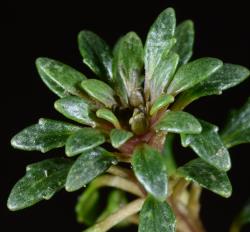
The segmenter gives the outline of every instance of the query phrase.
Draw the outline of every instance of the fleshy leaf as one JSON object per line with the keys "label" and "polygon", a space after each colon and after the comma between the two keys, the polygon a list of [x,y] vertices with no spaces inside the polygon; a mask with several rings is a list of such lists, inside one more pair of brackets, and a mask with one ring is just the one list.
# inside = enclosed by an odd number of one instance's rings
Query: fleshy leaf
{"label": "fleshy leaf", "polygon": [[65,147],[66,155],[70,157],[91,149],[100,145],[104,143],[105,141],[105,137],[103,133],[96,129],[90,128],[84,128],[80,130],[70,136],[67,141]]}
{"label": "fleshy leaf", "polygon": [[150,110],[150,114],[151,116],[156,113],[161,109],[165,107],[169,104],[173,102],[174,101],[174,97],[170,95],[163,95],[159,97],[158,97],[154,103],[153,104]]}
{"label": "fleshy leaf", "polygon": [[167,90],[167,93],[170,94],[177,95],[177,94],[194,86],[200,82],[205,80],[206,79],[220,68],[223,64],[219,59],[213,58],[209,58],[204,57],[206,58],[201,58],[186,64],[180,67],[174,77]]}
{"label": "fleshy leaf", "polygon": [[113,112],[105,108],[103,108],[99,109],[96,113],[97,117],[100,118],[101,118],[113,124],[116,128],[120,128],[121,127],[119,121]]}
{"label": "fleshy leaf", "polygon": [[9,196],[7,205],[9,209],[14,211],[29,207],[33,205],[42,200],[49,200],[57,191],[61,190],[64,186],[68,171],[72,163],[71,161],[61,158],[53,158],[29,165],[26,168],[26,172],[25,176],[16,183],[11,192]]}
{"label": "fleshy leaf", "polygon": [[60,99],[55,102],[55,109],[61,113],[66,117],[77,122],[94,127],[96,126],[96,122],[94,120],[93,114],[91,111],[96,109],[95,105],[91,102],[79,97],[75,96],[69,96]]}
{"label": "fleshy leaf", "polygon": [[94,32],[83,30],[85,31],[81,31],[78,35],[78,44],[80,52],[83,58],[83,62],[100,78],[104,80],[112,81],[112,54],[111,50],[104,40],[100,38],[97,34],[93,33]]}
{"label": "fleshy leaf", "polygon": [[195,117],[190,114],[186,112],[178,111],[167,111],[160,119],[156,124],[154,127],[156,131],[165,131],[175,133],[180,133],[197,134],[201,132],[202,128],[199,122]]}
{"label": "fleshy leaf", "polygon": [[151,79],[149,80],[150,84],[150,98],[151,102],[154,102],[160,95],[164,93],[167,86],[168,86],[172,79],[178,64],[179,58],[179,56],[175,53],[171,52],[170,51],[166,57],[167,58],[162,59],[156,67]]}
{"label": "fleshy leaf", "polygon": [[116,91],[121,100],[124,105],[128,105],[131,97],[131,94],[139,88],[140,88],[143,78],[141,74],[143,67],[143,60],[144,54],[143,45],[141,40],[135,32],[130,32],[120,39],[116,46],[114,54],[113,68],[114,80]]}
{"label": "fleshy leaf", "polygon": [[181,94],[174,106],[178,108],[178,109],[182,109],[184,108],[192,102],[202,97],[212,95],[217,95],[221,94],[224,90],[228,89],[237,85],[243,81],[248,77],[250,73],[248,69],[244,67],[239,65],[229,64],[225,64],[213,74],[204,81],[198,84],[186,91]]}
{"label": "fleshy leaf", "polygon": [[108,85],[106,83],[99,80],[93,79],[87,79],[89,80],[84,80],[81,84],[81,86],[88,94],[89,95],[98,101],[104,104],[106,107],[111,108],[112,106],[117,104],[114,95],[115,97],[115,93],[113,89]]}
{"label": "fleshy leaf", "polygon": [[175,34],[176,42],[175,46],[173,47],[173,51],[177,53],[178,54],[180,58],[179,63],[180,66],[187,63],[191,57],[192,55],[193,46],[194,42],[194,26],[192,21],[190,20],[186,20],[179,24],[176,28]]}
{"label": "fleshy leaf", "polygon": [[100,147],[97,147],[93,149],[88,151],[83,152],[78,158],[72,166],[68,174],[66,182],[66,190],[70,192],[73,191],[77,190],[83,187],[91,181],[96,177],[106,171],[113,163],[117,163],[117,161],[115,157],[104,149]]}
{"label": "fleshy leaf", "polygon": [[176,230],[176,220],[174,214],[172,210],[166,201],[162,202],[160,202],[153,198],[149,196],[144,203],[140,213],[140,220],[138,232],[175,232]]}
{"label": "fleshy leaf", "polygon": [[79,96],[82,96],[83,91],[81,90],[80,85],[81,81],[85,80],[86,78],[84,75],[73,68],[67,65],[55,60],[41,57],[36,60],[36,66],[39,73],[43,81],[48,87],[50,90],[60,97],[64,97],[67,96],[71,94]]}
{"label": "fleshy leaf", "polygon": [[110,135],[110,137],[111,143],[114,148],[118,148],[125,143],[132,137],[133,137],[133,133],[131,132],[120,129],[112,129]]}
{"label": "fleshy leaf", "polygon": [[250,141],[250,97],[247,102],[238,110],[232,112],[226,125],[222,132],[222,138],[224,143],[228,148],[244,143],[249,143]]}
{"label": "fleshy leaf", "polygon": [[144,186],[146,190],[156,198],[161,201],[166,200],[167,194],[167,172],[165,164],[163,159],[160,153],[156,150],[145,144],[140,146],[135,149],[132,158],[132,166],[135,174],[140,183]]}
{"label": "fleshy leaf", "polygon": [[173,37],[174,35],[176,22],[174,9],[170,8],[168,8],[162,12],[158,17],[151,27],[149,33],[148,33],[146,42],[145,47],[145,61],[146,79],[151,79],[153,73],[156,67],[162,59],[164,59],[167,54],[173,45]]}
{"label": "fleshy leaf", "polygon": [[38,123],[30,126],[24,129],[13,137],[11,141],[11,145],[18,149],[32,151],[30,150],[35,150],[43,152],[43,153],[55,148],[63,147],[65,144],[68,137],[72,134],[82,128],[64,122],[48,119],[40,119]]}
{"label": "fleshy leaf", "polygon": [[226,198],[230,197],[232,192],[232,187],[229,179],[226,173],[217,169],[206,162],[199,158],[196,159],[189,162],[183,166],[177,169],[177,173],[182,176],[186,178],[187,180],[191,180],[197,183],[203,187],[208,189],[213,192],[218,194]]}
{"label": "fleshy leaf", "polygon": [[218,133],[218,128],[214,125],[204,121],[200,120],[200,122],[202,126],[202,131],[201,133],[196,135],[186,134],[181,134],[181,141],[183,146],[185,147],[190,146],[197,155],[205,161],[222,171],[228,171],[231,167],[231,163],[229,153],[227,149],[224,145]]}
{"label": "fleshy leaf", "polygon": [[100,209],[100,202],[101,198],[100,193],[97,189],[94,188],[90,185],[83,193],[78,199],[75,210],[76,211],[77,221],[80,223],[85,224],[89,226],[92,226],[96,221],[97,220]]}

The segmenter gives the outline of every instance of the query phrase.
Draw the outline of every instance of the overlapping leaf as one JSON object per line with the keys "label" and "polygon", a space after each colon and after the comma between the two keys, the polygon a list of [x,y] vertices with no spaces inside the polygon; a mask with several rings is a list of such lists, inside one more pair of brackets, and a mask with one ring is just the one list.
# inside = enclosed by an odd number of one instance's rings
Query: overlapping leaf
{"label": "overlapping leaf", "polygon": [[224,143],[228,148],[244,143],[249,143],[250,141],[250,97],[246,103],[245,103],[243,107],[236,111],[233,111],[225,127],[222,132],[222,138]]}
{"label": "overlapping leaf", "polygon": [[227,175],[225,172],[221,171],[210,165],[206,162],[199,158],[196,159],[189,162],[183,166],[177,169],[177,173],[182,176],[189,180],[196,182],[203,187],[208,189],[222,196],[227,198],[231,196],[232,191],[232,187]]}
{"label": "overlapping leaf", "polygon": [[26,174],[23,178],[19,180],[13,188],[9,196],[7,205],[10,210],[19,210],[33,205],[42,200],[49,200],[57,191],[61,190],[64,186],[68,171],[71,166],[72,162],[68,160],[61,158],[55,158],[46,160],[33,164],[26,166]]}
{"label": "overlapping leaf", "polygon": [[11,141],[12,146],[19,149],[26,150],[37,150],[42,152],[46,152],[54,148],[58,148],[64,146],[69,136],[80,129],[80,127],[75,126],[71,124],[59,121],[48,119],[40,119],[38,123],[28,127],[24,129],[13,137]]}
{"label": "overlapping leaf", "polygon": [[133,133],[125,130],[119,129],[112,129],[110,133],[110,137],[111,143],[114,148],[118,148],[130,139],[133,135]]}
{"label": "overlapping leaf", "polygon": [[105,108],[103,108],[99,109],[96,113],[97,117],[100,118],[101,118],[113,124],[116,128],[120,128],[121,127],[119,121],[113,112]]}
{"label": "overlapping leaf", "polygon": [[227,149],[224,145],[218,133],[218,128],[215,126],[207,122],[200,120],[202,127],[203,128],[201,133],[196,135],[194,134],[181,134],[181,139],[183,147],[190,146],[198,156],[213,166],[223,171],[227,171],[230,169],[231,165],[230,157]]}
{"label": "overlapping leaf", "polygon": [[38,58],[36,61],[36,66],[41,77],[45,84],[47,85],[49,89],[60,97],[64,97],[69,95],[71,94],[79,96],[82,96],[82,92],[83,92],[80,87],[81,80],[82,81],[86,79],[84,75],[73,68],[58,61],[52,59],[46,58]]}

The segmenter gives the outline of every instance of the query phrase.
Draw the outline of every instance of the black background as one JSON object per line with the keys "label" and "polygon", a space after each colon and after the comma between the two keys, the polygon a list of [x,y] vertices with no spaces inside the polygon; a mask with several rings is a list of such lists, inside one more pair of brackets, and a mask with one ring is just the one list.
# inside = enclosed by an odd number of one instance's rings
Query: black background
{"label": "black background", "polygon": [[[0,231],[57,231],[81,231],[81,227],[75,222],[74,213],[74,204],[79,192],[69,194],[63,191],[59,193],[48,202],[42,202],[31,208],[18,212],[9,212],[6,207],[7,196],[13,185],[24,174],[26,165],[52,156],[63,151],[53,151],[43,155],[38,152],[26,152],[14,150],[9,144],[10,137],[23,128],[35,122],[41,117],[47,117],[57,119],[62,118],[53,108],[53,102],[58,98],[46,88],[39,78],[34,65],[35,58],[42,56],[58,59],[84,72],[88,76],[92,75],[82,63],[77,47],[76,40],[77,33],[83,29],[89,29],[95,31],[106,40],[112,46],[119,36],[131,30],[136,31],[144,40],[149,27],[160,12],[170,5],[175,8],[178,22],[189,18],[195,22],[196,36],[193,59],[205,56],[217,57],[226,62],[237,63],[250,67],[250,47],[249,10],[246,0],[239,0],[219,5],[220,1],[144,1],[96,1],[98,0],[76,2],[72,1],[64,3],[47,2],[39,0],[28,3],[11,1],[1,6],[1,55],[2,59],[1,68],[1,146],[0,192],[1,196],[0,207]],[[231,150],[233,167],[229,174],[234,188],[233,196],[229,199],[224,199],[205,190],[202,199],[203,204],[202,217],[209,232],[216,231],[227,231],[233,217],[250,195],[249,181],[250,177],[249,166],[249,145],[242,145]],[[187,110],[221,127],[229,109],[241,106],[249,95],[250,87],[250,79],[235,88],[226,92],[221,96],[208,97],[194,103]],[[179,162],[182,163],[190,158],[190,150],[178,149]]]}

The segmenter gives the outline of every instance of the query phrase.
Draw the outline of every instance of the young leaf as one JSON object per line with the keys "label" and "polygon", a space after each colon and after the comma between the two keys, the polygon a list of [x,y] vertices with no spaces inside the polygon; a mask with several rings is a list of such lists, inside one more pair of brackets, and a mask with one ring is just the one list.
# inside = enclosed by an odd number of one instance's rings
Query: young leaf
{"label": "young leaf", "polygon": [[67,191],[71,192],[79,189],[83,187],[91,181],[96,177],[106,171],[113,163],[117,163],[117,162],[116,158],[104,149],[100,147],[97,147],[93,149],[88,151],[83,152],[78,158],[72,166],[67,177],[66,183],[65,187]]}
{"label": "young leaf", "polygon": [[190,146],[197,155],[202,159],[207,162],[211,165],[217,168],[222,171],[227,171],[231,168],[231,163],[229,153],[228,151],[221,140],[221,139],[218,133],[218,128],[214,125],[201,120],[200,121],[200,122],[202,126],[202,131],[201,133],[196,135],[188,134],[181,134],[181,141],[183,146],[185,147]]}
{"label": "young leaf", "polygon": [[213,74],[210,76],[204,81],[198,84],[186,91],[181,94],[174,106],[175,107],[179,107],[177,108],[182,109],[184,108],[189,104],[197,99],[202,97],[216,94],[217,95],[221,94],[224,90],[228,89],[235,86],[243,81],[248,77],[250,73],[248,69],[244,67],[239,65],[229,64],[225,64]]}
{"label": "young leaf", "polygon": [[219,59],[213,58],[201,58],[184,65],[180,67],[174,77],[167,90],[167,93],[170,94],[177,95],[177,94],[194,86],[200,82],[206,79],[221,67],[223,63]]}
{"label": "young leaf", "polygon": [[92,110],[96,109],[96,108],[93,103],[82,98],[75,96],[69,96],[60,99],[56,101],[54,105],[56,110],[63,114],[66,117],[80,123],[94,127],[96,126],[96,122],[94,120]]}
{"label": "young leaf", "polygon": [[65,151],[66,151],[66,155],[70,157],[91,149],[100,145],[104,143],[105,141],[105,137],[103,133],[96,129],[90,128],[84,128],[80,130],[70,136],[66,142]]}
{"label": "young leaf", "polygon": [[240,109],[236,111],[233,111],[225,127],[222,132],[222,138],[224,143],[228,148],[244,143],[249,143],[250,141],[250,97],[247,102]]}
{"label": "young leaf", "polygon": [[186,178],[187,180],[191,180],[197,183],[203,187],[208,189],[215,193],[216,193],[226,198],[230,197],[232,192],[232,187],[227,175],[225,172],[221,171],[210,165],[206,162],[199,158],[196,159],[189,162],[183,166],[177,169],[177,173],[182,176]]}
{"label": "young leaf", "polygon": [[26,168],[26,175],[16,183],[11,192],[8,199],[7,205],[9,209],[14,211],[29,207],[33,205],[42,200],[49,200],[57,191],[61,190],[64,186],[68,171],[72,163],[71,161],[61,158],[53,158],[29,165]]}
{"label": "young leaf", "polygon": [[169,84],[172,79],[178,64],[179,58],[179,57],[176,53],[170,52],[169,52],[165,59],[162,59],[156,67],[151,79],[149,80],[150,92],[150,98],[151,102],[154,102],[160,95],[164,93],[166,88]]}
{"label": "young leaf", "polygon": [[145,61],[146,79],[151,79],[153,73],[156,67],[162,59],[164,59],[167,54],[173,45],[173,37],[174,35],[176,22],[174,9],[170,8],[168,8],[162,12],[151,27],[149,33],[148,33],[146,42],[145,47]]}
{"label": "young leaf", "polygon": [[170,95],[163,95],[159,97],[158,97],[154,103],[153,104],[150,110],[150,114],[151,116],[158,112],[161,109],[165,107],[169,104],[173,102],[174,102],[174,97]]}
{"label": "young leaf", "polygon": [[104,80],[112,81],[112,55],[111,50],[104,40],[94,33],[93,32],[84,30],[85,31],[81,31],[78,35],[78,44],[80,52],[83,58],[83,62],[100,78]]}
{"label": "young leaf", "polygon": [[148,197],[144,203],[141,211],[140,214],[139,232],[175,232],[176,224],[176,220],[173,212],[167,202],[160,202],[151,197]]}
{"label": "young leaf", "polygon": [[156,124],[154,127],[156,131],[165,131],[175,133],[180,133],[197,134],[201,132],[202,128],[199,122],[195,117],[190,114],[186,112],[178,111],[167,111],[160,119]]}
{"label": "young leaf", "polygon": [[81,82],[81,87],[92,97],[98,101],[104,104],[106,107],[111,108],[112,106],[117,104],[117,103],[114,96],[115,96],[115,92],[114,91],[110,86],[103,82],[95,79],[89,79]]}
{"label": "young leaf", "polygon": [[80,87],[81,80],[82,81],[86,79],[84,75],[73,68],[58,61],[52,59],[46,58],[41,57],[36,60],[36,66],[39,73],[43,81],[48,87],[49,89],[60,97],[64,97],[69,95],[71,94],[79,96],[82,96],[82,91]]}
{"label": "young leaf", "polygon": [[130,96],[132,92],[140,87],[143,80],[142,77],[141,72],[143,68],[143,60],[144,54],[143,45],[141,40],[135,32],[130,32],[120,39],[115,49],[113,65],[114,80],[116,91],[120,98],[123,104],[128,105],[129,103]]}
{"label": "young leaf", "polygon": [[80,223],[85,224],[89,226],[92,226],[96,221],[97,220],[100,209],[100,202],[101,198],[100,193],[97,189],[94,188],[90,185],[83,193],[78,199],[75,209],[76,213],[77,221]]}
{"label": "young leaf", "polygon": [[132,137],[133,137],[133,133],[131,132],[120,129],[112,129],[110,135],[110,137],[111,143],[114,148],[118,148],[125,143]]}
{"label": "young leaf", "polygon": [[30,150],[35,150],[40,151],[44,153],[54,148],[58,148],[64,146],[68,137],[72,134],[77,131],[81,128],[68,123],[58,121],[49,119],[40,119],[38,123],[28,127],[24,129],[13,137],[11,141],[12,146],[18,149],[32,151]]}
{"label": "young leaf", "polygon": [[176,40],[176,43],[174,47],[173,46],[173,51],[177,53],[178,54],[180,58],[179,63],[180,66],[187,63],[191,57],[192,55],[193,46],[194,42],[194,26],[192,21],[190,20],[186,20],[179,24],[176,28],[175,36]]}
{"label": "young leaf", "polygon": [[163,159],[160,153],[156,150],[145,144],[140,146],[135,149],[132,158],[132,166],[136,176],[140,183],[144,186],[146,190],[156,198],[162,201],[166,200],[167,194],[167,172],[165,164]]}
{"label": "young leaf", "polygon": [[116,128],[120,128],[121,127],[119,121],[113,112],[107,109],[103,108],[99,109],[96,113],[97,117],[100,118],[101,118],[113,124]]}

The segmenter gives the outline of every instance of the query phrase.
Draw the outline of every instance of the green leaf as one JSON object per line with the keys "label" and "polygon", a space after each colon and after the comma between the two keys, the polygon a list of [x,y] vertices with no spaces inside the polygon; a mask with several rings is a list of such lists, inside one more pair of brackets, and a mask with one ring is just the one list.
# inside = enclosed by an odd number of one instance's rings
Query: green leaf
{"label": "green leaf", "polygon": [[131,132],[120,129],[112,129],[110,135],[110,137],[111,143],[114,148],[118,148],[128,141],[132,136],[133,138],[133,133]]}
{"label": "green leaf", "polygon": [[231,64],[225,64],[207,79],[204,81],[198,84],[186,91],[182,93],[175,104],[175,108],[177,105],[179,109],[182,109],[192,102],[202,97],[216,94],[217,95],[222,94],[222,90],[223,91],[230,88],[235,86],[245,80],[249,75],[250,74],[248,69],[242,66]]}
{"label": "green leaf", "polygon": [[160,202],[156,200],[151,197],[148,197],[144,203],[142,209],[140,213],[140,222],[138,231],[141,232],[175,232],[176,230],[176,220],[173,212],[167,202]]}
{"label": "green leaf", "polygon": [[135,149],[132,158],[132,166],[134,170],[136,176],[139,181],[145,188],[148,192],[161,201],[165,201],[167,196],[167,172],[165,164],[163,159],[160,153],[156,150],[145,144],[140,146]]}
{"label": "green leaf", "polygon": [[129,105],[129,99],[132,97],[131,94],[140,87],[143,80],[141,74],[143,67],[143,62],[144,54],[143,45],[141,40],[135,32],[130,32],[120,39],[115,49],[113,65],[114,80],[116,91],[124,105]]}
{"label": "green leaf", "polygon": [[170,95],[163,95],[159,97],[158,97],[154,103],[153,104],[150,110],[150,114],[151,116],[158,112],[161,109],[165,107],[171,103],[174,102],[174,97]]}
{"label": "green leaf", "polygon": [[151,102],[154,102],[160,95],[164,93],[167,86],[168,86],[172,79],[178,64],[179,58],[179,57],[176,53],[170,52],[169,52],[166,58],[161,60],[155,69],[151,79],[149,80],[150,84],[150,98]]}
{"label": "green leaf", "polygon": [[115,92],[114,91],[110,86],[103,82],[95,79],[90,79],[82,81],[81,86],[89,95],[98,101],[104,104],[106,107],[111,108],[112,106],[117,104],[117,103],[114,96],[115,96]]}
{"label": "green leaf", "polygon": [[40,151],[44,153],[54,148],[58,148],[64,146],[68,137],[73,133],[79,130],[81,128],[71,124],[54,120],[48,119],[40,119],[38,123],[30,126],[24,129],[13,137],[11,141],[12,146],[18,149],[32,151],[30,150],[35,150]]}
{"label": "green leaf", "polygon": [[39,74],[44,82],[52,92],[53,92],[60,97],[64,97],[69,95],[71,94],[79,96],[82,96],[82,91],[80,87],[81,80],[82,81],[86,79],[84,75],[73,68],[58,61],[52,59],[46,58],[41,57],[36,60],[36,66],[39,73]]}
{"label": "green leaf", "polygon": [[100,192],[96,189],[94,188],[90,185],[83,193],[78,199],[75,210],[76,211],[77,221],[80,223],[85,224],[89,226],[92,226],[96,221],[100,212],[100,205],[101,199]]}
{"label": "green leaf", "polygon": [[229,153],[227,149],[224,145],[218,133],[218,129],[219,128],[214,125],[201,120],[200,121],[200,122],[202,126],[202,131],[201,133],[196,135],[186,134],[181,134],[181,141],[183,146],[185,147],[190,146],[197,155],[205,161],[222,171],[228,171],[231,167],[231,163]]}
{"label": "green leaf", "polygon": [[145,45],[145,61],[146,79],[151,79],[151,78],[156,67],[160,62],[163,58],[164,59],[167,54],[173,45],[174,41],[173,37],[174,35],[176,22],[174,9],[170,8],[168,8],[162,12],[151,27],[149,32],[147,36],[146,44]]}
{"label": "green leaf", "polygon": [[219,59],[213,58],[201,58],[184,65],[180,67],[174,77],[167,90],[167,93],[170,94],[177,95],[177,94],[194,86],[200,82],[206,79],[220,68],[223,64]]}
{"label": "green leaf", "polygon": [[245,104],[238,110],[232,112],[226,125],[222,132],[222,139],[224,143],[228,148],[244,143],[249,143],[250,141],[250,97]]}
{"label": "green leaf", "polygon": [[117,163],[117,161],[115,157],[110,153],[104,149],[100,147],[97,147],[93,149],[88,151],[83,152],[78,158],[72,166],[68,174],[66,182],[66,190],[70,192],[73,191],[77,190],[83,187],[91,181],[96,177],[106,171],[112,164]]}
{"label": "green leaf", "polygon": [[96,109],[95,105],[91,102],[79,97],[75,96],[69,96],[60,99],[56,101],[54,105],[56,110],[63,114],[66,117],[77,122],[94,127],[96,126],[96,122],[94,120],[93,114],[91,111]]}
{"label": "green leaf", "polygon": [[202,128],[199,122],[195,117],[190,114],[186,112],[178,111],[167,111],[160,119],[156,124],[154,127],[156,131],[165,131],[175,133],[181,133],[196,134],[201,132]]}
{"label": "green leaf", "polygon": [[210,165],[206,162],[199,158],[196,159],[189,162],[183,166],[177,169],[177,173],[182,176],[186,178],[187,180],[191,180],[197,183],[203,187],[209,189],[209,190],[226,198],[230,197],[232,193],[232,187],[227,175],[225,172],[221,171]]}
{"label": "green leaf", "polygon": [[178,54],[180,58],[179,63],[180,66],[187,63],[191,57],[192,55],[193,46],[194,42],[194,26],[192,21],[190,20],[186,20],[179,24],[176,28],[175,36],[177,41],[175,45],[172,50]]}
{"label": "green leaf", "polygon": [[100,145],[104,143],[105,141],[105,137],[103,133],[96,129],[90,128],[84,128],[80,130],[70,136],[66,142],[65,151],[66,151],[66,155],[70,157],[91,149]]}
{"label": "green leaf", "polygon": [[80,52],[83,58],[83,62],[100,78],[104,80],[112,81],[112,54],[111,50],[104,40],[94,33],[93,32],[84,30],[85,31],[81,31],[78,35],[78,44]]}
{"label": "green leaf", "polygon": [[8,199],[7,205],[10,210],[14,211],[29,207],[33,205],[42,200],[49,200],[57,191],[61,190],[64,186],[68,171],[72,163],[71,161],[61,158],[53,158],[29,165],[26,168],[26,175],[16,183],[11,192]]}
{"label": "green leaf", "polygon": [[116,128],[120,128],[121,127],[119,121],[113,112],[105,108],[103,108],[99,109],[96,113],[97,117],[100,118],[101,118],[113,124]]}

